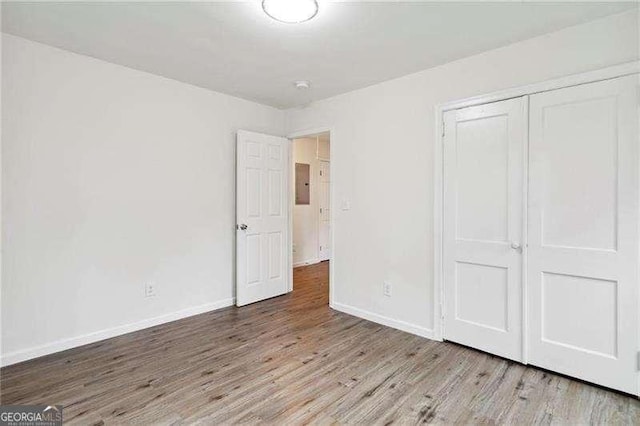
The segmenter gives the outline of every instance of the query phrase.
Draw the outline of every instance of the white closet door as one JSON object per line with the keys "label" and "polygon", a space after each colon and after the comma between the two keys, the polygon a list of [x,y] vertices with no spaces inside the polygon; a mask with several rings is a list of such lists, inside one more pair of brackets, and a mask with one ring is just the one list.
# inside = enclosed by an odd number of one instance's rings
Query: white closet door
{"label": "white closet door", "polygon": [[514,360],[522,360],[522,251],[521,247],[523,226],[524,162],[526,135],[526,98],[519,98],[445,113],[444,162],[444,241],[443,253],[445,300],[445,339],[470,346]]}
{"label": "white closet door", "polygon": [[633,394],[638,392],[637,358],[638,340],[638,126],[637,77],[632,76],[538,94],[530,97],[530,137],[528,298],[529,363]]}

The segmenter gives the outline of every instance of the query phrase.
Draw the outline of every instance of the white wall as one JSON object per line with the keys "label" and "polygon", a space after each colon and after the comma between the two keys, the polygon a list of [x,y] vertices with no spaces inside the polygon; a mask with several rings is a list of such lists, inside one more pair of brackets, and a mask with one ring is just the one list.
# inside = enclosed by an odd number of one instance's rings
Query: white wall
{"label": "white wall", "polygon": [[[3,363],[13,362],[175,318],[231,304],[234,295],[235,153],[235,131],[239,128],[273,134],[284,134],[284,112],[261,105],[3,34],[2,105],[2,200],[3,204],[2,337]],[[150,280],[156,284],[157,296],[145,299],[143,285]]]}
{"label": "white wall", "polygon": [[[300,205],[294,204],[293,209],[293,263],[294,267],[309,263],[314,263],[318,261],[318,233],[319,221],[318,176],[319,166],[317,156],[317,141],[316,137],[295,139],[293,142],[292,157],[294,163],[302,163],[310,165],[310,205]],[[295,193],[291,198],[295,201]],[[293,174],[295,180],[295,168]]]}
{"label": "white wall", "polygon": [[[429,336],[433,325],[432,272],[434,106],[439,103],[638,59],[638,15],[632,11],[519,43],[286,112],[10,36],[2,36],[2,306],[2,360],[5,364],[232,303],[234,271],[234,131],[239,128],[274,134],[290,133],[325,127],[332,128],[332,174],[334,202],[333,305],[357,314]],[[145,299],[142,285],[150,280],[156,283],[157,297]],[[384,278],[394,285],[390,299],[381,293]],[[343,201],[349,201],[350,210],[343,210]]]}
{"label": "white wall", "polygon": [[[352,313],[431,337],[433,326],[433,193],[434,107],[440,103],[636,60],[639,56],[637,11],[631,11],[522,42],[312,104],[305,108],[288,111],[288,133],[321,127],[332,127],[332,178],[334,195],[333,290],[334,306]],[[392,297],[383,296],[382,283],[387,278],[393,285]],[[351,210],[342,210],[343,200],[349,201]]]}

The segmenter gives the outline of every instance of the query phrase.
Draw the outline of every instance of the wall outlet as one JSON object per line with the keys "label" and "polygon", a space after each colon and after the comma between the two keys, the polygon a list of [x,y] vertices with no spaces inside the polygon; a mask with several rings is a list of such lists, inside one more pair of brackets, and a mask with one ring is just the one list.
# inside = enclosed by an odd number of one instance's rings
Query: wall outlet
{"label": "wall outlet", "polygon": [[156,296],[156,287],[155,283],[151,282],[149,282],[145,284],[145,297],[152,297]]}
{"label": "wall outlet", "polygon": [[390,282],[386,281],[384,281],[383,284],[383,294],[388,297],[391,297],[392,295],[392,285]]}
{"label": "wall outlet", "polygon": [[295,253],[297,252],[297,248],[296,244],[292,244],[292,252]]}

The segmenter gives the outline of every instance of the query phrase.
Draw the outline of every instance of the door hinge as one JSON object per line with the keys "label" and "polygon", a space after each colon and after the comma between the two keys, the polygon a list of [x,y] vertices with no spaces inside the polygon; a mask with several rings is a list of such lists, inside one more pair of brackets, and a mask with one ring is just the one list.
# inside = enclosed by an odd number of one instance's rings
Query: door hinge
{"label": "door hinge", "polygon": [[323,176],[323,172],[324,171],[320,170],[320,176]]}
{"label": "door hinge", "polygon": [[321,208],[319,210],[321,215],[323,213],[323,209]]}
{"label": "door hinge", "polygon": [[442,137],[446,136],[445,135],[445,123],[443,119],[442,121]]}

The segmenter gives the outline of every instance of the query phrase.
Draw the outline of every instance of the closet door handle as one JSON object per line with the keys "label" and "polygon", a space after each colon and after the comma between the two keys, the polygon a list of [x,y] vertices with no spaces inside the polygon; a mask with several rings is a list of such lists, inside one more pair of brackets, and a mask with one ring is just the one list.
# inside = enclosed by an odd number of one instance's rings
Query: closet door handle
{"label": "closet door handle", "polygon": [[511,242],[510,245],[511,248],[515,250],[519,250],[521,247],[521,245],[519,243],[515,242]]}

